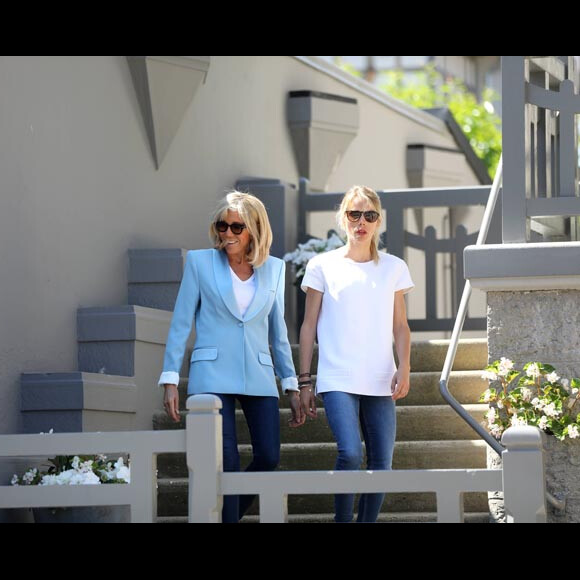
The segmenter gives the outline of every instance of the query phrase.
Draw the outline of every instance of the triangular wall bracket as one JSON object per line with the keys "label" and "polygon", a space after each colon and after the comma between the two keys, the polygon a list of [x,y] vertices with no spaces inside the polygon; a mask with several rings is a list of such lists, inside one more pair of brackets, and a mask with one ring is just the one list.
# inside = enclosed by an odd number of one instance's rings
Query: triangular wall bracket
{"label": "triangular wall bracket", "polygon": [[127,56],[128,62],[156,167],[159,169],[172,143],[200,85],[204,83],[210,66],[210,56]]}

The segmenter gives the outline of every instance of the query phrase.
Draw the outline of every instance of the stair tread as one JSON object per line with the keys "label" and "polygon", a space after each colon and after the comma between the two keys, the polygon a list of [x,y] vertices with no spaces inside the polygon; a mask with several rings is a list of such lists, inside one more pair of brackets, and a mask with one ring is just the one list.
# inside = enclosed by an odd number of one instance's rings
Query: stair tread
{"label": "stair tread", "polygon": [[[378,523],[405,523],[409,524],[418,523],[437,523],[437,514],[433,512],[396,512],[390,513],[387,512],[379,514]],[[288,523],[334,523],[334,514],[326,513],[328,514],[294,514],[288,516]],[[465,523],[489,523],[490,518],[490,514],[486,512],[465,513]],[[188,518],[183,516],[167,516],[157,518],[157,523],[162,524],[188,524]],[[259,516],[245,516],[241,523],[259,523]]]}

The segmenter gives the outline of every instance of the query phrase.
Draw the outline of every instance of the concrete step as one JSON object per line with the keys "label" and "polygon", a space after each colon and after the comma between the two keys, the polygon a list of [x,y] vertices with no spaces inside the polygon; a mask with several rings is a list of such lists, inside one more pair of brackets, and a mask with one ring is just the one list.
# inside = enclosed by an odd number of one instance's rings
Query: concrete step
{"label": "concrete step", "polygon": [[[430,341],[413,341],[411,347],[411,367],[413,372],[441,372],[443,368],[450,342],[449,340],[432,340]],[[458,371],[472,371],[482,369],[487,366],[488,351],[486,339],[462,339],[459,345],[453,370]],[[291,345],[294,364],[298,373],[299,367],[299,345]],[[311,369],[312,374],[316,373],[318,362],[318,346],[315,344]],[[191,348],[186,353],[185,362],[191,359]],[[184,371],[188,370],[188,365],[184,364]]]}
{"label": "concrete step", "polygon": [[[406,470],[425,469],[486,469],[486,444],[482,441],[411,441],[411,442],[396,442],[393,460],[393,468]],[[309,444],[282,444],[280,470],[285,471],[298,471],[305,470],[334,470],[337,452],[335,443],[311,443]],[[185,454],[163,454],[158,457],[159,478],[184,478],[188,476]],[[251,462],[251,445],[239,445],[243,470]]]}
{"label": "concrete step", "polygon": [[[411,377],[411,390],[407,398],[397,402],[397,406],[434,405],[442,405],[446,404],[439,391],[440,372],[412,372]],[[478,404],[481,395],[488,387],[488,382],[482,378],[482,371],[456,371],[452,372],[448,386],[452,395],[457,399],[460,404]],[[187,378],[182,378],[179,385],[180,399],[180,408],[185,411],[187,398]],[[280,404],[280,408],[289,408],[288,396],[280,394]],[[319,407],[322,407],[322,401],[319,397]],[[279,391],[280,392],[280,384],[277,380]],[[316,384],[316,374],[313,378]]]}
{"label": "concrete step", "polygon": [[[437,514],[433,513],[383,513],[379,515],[377,523],[404,524],[418,524],[437,523]],[[288,524],[330,524],[334,523],[334,514],[328,512],[328,514],[296,515],[289,515],[288,520]],[[490,523],[490,516],[488,512],[481,513],[465,513],[465,523],[470,524],[483,524]],[[175,516],[173,517],[160,517],[156,520],[158,524],[187,524],[188,520],[186,516]],[[253,516],[249,515],[244,517],[241,523],[246,524],[255,524],[259,523],[259,516]]]}
{"label": "concrete step", "polygon": [[[397,441],[465,440],[473,439],[474,431],[449,407],[442,406],[397,407]],[[317,420],[308,419],[304,426],[297,429],[289,426],[292,415],[290,409],[280,409],[280,420],[281,442],[292,444],[323,442],[334,442],[334,437],[328,424],[324,408],[319,408]],[[186,412],[182,411],[180,424],[173,423],[165,412],[155,413],[153,422],[155,430],[169,430],[184,429]],[[236,413],[236,420],[239,444],[250,444],[251,440],[243,412],[239,409]],[[488,409],[487,405],[464,405],[465,410],[480,423],[484,421],[484,416]]]}
{"label": "concrete step", "polygon": [[[188,495],[188,479],[163,480],[159,480],[158,515],[162,517],[178,517],[187,515]],[[435,493],[393,493],[387,495],[382,508],[382,514],[413,513],[423,513],[436,512],[437,506]],[[306,515],[311,517],[315,515],[333,513],[334,509],[334,495],[311,495],[289,496],[288,503],[288,510],[291,515]],[[466,513],[481,513],[488,510],[487,493],[469,493],[464,496],[464,509]],[[259,511],[259,502],[256,501],[249,510],[248,515],[257,515]]]}
{"label": "concrete step", "polygon": [[[432,341],[413,341],[411,347],[411,367],[414,372],[440,372],[443,368],[450,342],[449,340],[434,340]],[[461,371],[483,369],[487,364],[488,351],[487,350],[487,339],[465,339],[460,341],[453,370]],[[295,367],[299,369],[299,345],[292,345],[292,350]],[[318,365],[318,347],[315,346],[311,372],[315,373]]]}

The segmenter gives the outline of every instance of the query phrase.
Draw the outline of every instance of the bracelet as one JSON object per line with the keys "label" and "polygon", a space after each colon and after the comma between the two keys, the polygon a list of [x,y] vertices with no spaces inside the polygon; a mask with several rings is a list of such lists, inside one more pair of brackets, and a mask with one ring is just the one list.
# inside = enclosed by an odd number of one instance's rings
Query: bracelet
{"label": "bracelet", "polygon": [[311,378],[311,373],[303,373],[298,376],[299,380],[301,378]]}
{"label": "bracelet", "polygon": [[311,386],[313,383],[312,379],[307,381],[300,382],[298,383],[299,389],[302,386]]}

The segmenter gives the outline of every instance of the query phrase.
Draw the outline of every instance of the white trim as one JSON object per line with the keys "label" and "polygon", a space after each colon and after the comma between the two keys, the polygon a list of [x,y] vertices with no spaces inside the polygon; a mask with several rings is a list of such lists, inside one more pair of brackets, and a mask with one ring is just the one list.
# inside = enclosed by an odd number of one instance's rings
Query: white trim
{"label": "white trim", "polygon": [[413,107],[391,97],[366,81],[353,76],[333,64],[327,62],[316,56],[293,56],[291,57],[316,70],[325,74],[347,86],[372,99],[403,116],[408,118],[417,123],[437,132],[444,134],[448,133],[445,123],[439,119],[419,109]]}

